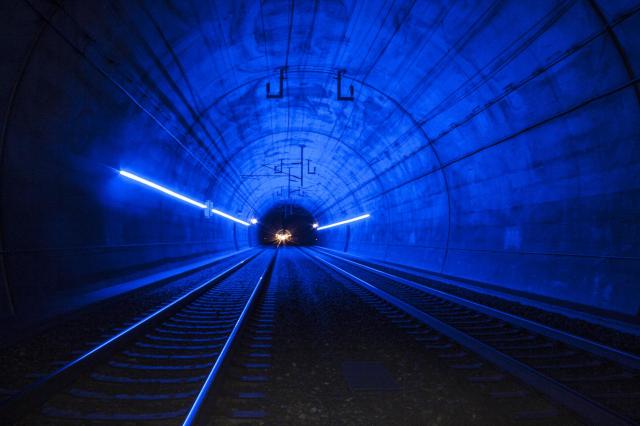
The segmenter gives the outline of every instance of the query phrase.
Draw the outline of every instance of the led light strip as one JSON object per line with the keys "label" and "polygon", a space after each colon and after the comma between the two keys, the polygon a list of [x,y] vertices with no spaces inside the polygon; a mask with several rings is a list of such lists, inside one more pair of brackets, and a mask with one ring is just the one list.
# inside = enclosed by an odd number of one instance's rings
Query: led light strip
{"label": "led light strip", "polygon": [[208,207],[204,204],[177,193],[164,187],[154,183],[148,180],[126,171],[120,170],[120,175],[124,176],[128,178],[143,184],[162,192],[175,198],[179,199],[197,207],[204,208]]}
{"label": "led light strip", "polygon": [[[120,169],[119,174],[123,176],[143,184],[192,205],[202,209],[206,209],[207,205],[201,202],[194,200],[148,180],[129,172]],[[232,216],[219,210],[211,208],[211,212],[227,219],[246,226],[250,226],[250,223],[247,222]],[[257,223],[256,219],[255,223]]]}
{"label": "led light strip", "polygon": [[220,216],[238,223],[248,227],[248,226],[252,225],[250,223],[234,217],[223,212],[215,209],[211,209],[211,212]]}
{"label": "led light strip", "polygon": [[246,226],[250,226],[250,223],[244,221],[234,217],[216,209],[211,208],[211,212],[213,213],[223,217]]}
{"label": "led light strip", "polygon": [[370,214],[364,214],[359,216],[349,219],[323,226],[319,226],[316,228],[318,231],[331,228],[334,227],[347,224],[361,220],[365,219],[370,217]]}

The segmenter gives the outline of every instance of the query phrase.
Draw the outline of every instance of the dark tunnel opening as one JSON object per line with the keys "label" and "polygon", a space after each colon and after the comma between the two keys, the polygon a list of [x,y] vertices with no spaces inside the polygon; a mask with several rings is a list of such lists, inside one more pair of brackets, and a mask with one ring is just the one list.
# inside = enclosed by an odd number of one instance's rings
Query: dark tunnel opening
{"label": "dark tunnel opening", "polygon": [[[280,204],[268,210],[260,220],[257,233],[258,244],[263,245],[277,245],[282,244],[291,245],[308,246],[316,244],[317,240],[316,232],[313,226],[314,222],[313,215],[307,210],[300,206],[288,204]],[[278,238],[277,235],[287,235],[287,237],[282,237]]]}

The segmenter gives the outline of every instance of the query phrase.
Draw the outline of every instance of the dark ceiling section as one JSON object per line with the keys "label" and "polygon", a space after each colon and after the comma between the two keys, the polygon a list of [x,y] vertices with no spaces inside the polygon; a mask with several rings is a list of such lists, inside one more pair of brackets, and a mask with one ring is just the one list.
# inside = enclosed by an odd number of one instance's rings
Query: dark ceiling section
{"label": "dark ceiling section", "polygon": [[635,315],[639,306],[640,242],[640,124],[638,71],[640,67],[640,4],[636,1],[337,1],[66,1],[22,0],[2,2],[1,18],[1,178],[2,310],[27,311],[27,295],[37,295],[42,303],[67,303],[69,294],[77,295],[139,270],[245,247],[256,237],[243,227],[220,218],[205,219],[197,209],[123,180],[116,171],[123,167],[199,200],[211,200],[219,208],[244,220],[264,215],[274,204],[291,203],[308,210],[322,225],[368,212],[370,220],[318,232],[321,245],[485,282],[493,285]]}

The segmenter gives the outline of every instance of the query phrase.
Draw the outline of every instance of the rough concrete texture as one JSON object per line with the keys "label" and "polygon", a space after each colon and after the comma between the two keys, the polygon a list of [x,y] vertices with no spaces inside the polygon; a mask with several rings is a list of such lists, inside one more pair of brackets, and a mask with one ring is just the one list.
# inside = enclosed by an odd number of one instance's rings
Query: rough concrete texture
{"label": "rough concrete texture", "polygon": [[[211,199],[222,209],[245,220],[260,215],[286,195],[287,178],[266,166],[297,160],[301,143],[318,174],[305,176],[305,197],[295,192],[289,201],[308,209],[322,225],[368,211],[373,216],[360,224],[319,232],[320,244],[357,253],[636,316],[639,307],[640,245],[640,88],[637,78],[640,61],[640,2],[631,0],[517,1],[218,1],[214,2],[150,1],[66,1],[58,5],[42,0],[5,0],[0,7],[0,104],[1,194],[2,312],[28,310],[32,303],[144,267],[253,244],[254,232],[218,218],[206,221],[198,210],[121,179],[116,170],[126,168],[200,200]],[[278,90],[278,68],[288,66],[282,99],[265,99],[265,83]],[[346,68],[343,93],[353,84],[355,101],[337,101],[337,70]]]}

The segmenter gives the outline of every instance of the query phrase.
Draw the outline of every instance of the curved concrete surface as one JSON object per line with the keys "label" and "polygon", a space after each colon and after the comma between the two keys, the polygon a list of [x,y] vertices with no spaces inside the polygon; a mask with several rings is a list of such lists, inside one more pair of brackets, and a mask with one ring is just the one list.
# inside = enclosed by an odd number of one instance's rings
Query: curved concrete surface
{"label": "curved concrete surface", "polygon": [[[216,207],[245,220],[260,216],[279,203],[295,204],[311,212],[321,225],[369,212],[370,220],[318,232],[319,244],[336,249],[635,317],[640,306],[640,82],[640,2],[632,0],[518,1],[212,1],[80,1],[8,0],[0,5],[0,103],[2,312],[19,315],[58,298],[150,268],[244,248],[256,242],[255,230],[216,217],[208,220],[195,208],[122,179],[117,170],[130,170],[198,200],[211,200]],[[279,93],[279,69],[285,67],[282,97],[266,98],[266,82],[272,95]],[[337,76],[341,69],[341,94],[354,100],[337,100]],[[300,145],[304,145],[302,175],[300,182]]]}

